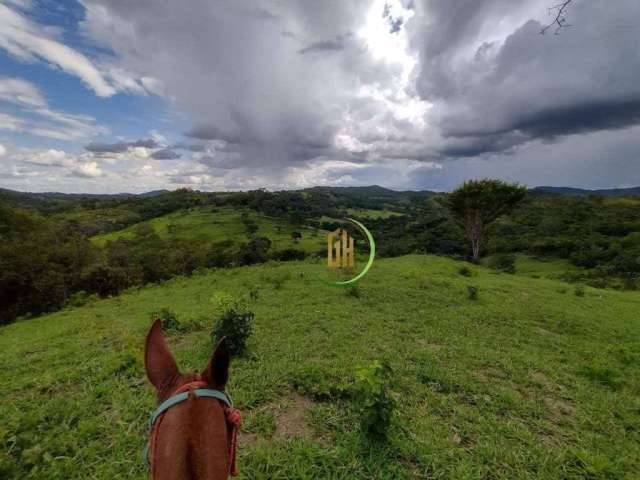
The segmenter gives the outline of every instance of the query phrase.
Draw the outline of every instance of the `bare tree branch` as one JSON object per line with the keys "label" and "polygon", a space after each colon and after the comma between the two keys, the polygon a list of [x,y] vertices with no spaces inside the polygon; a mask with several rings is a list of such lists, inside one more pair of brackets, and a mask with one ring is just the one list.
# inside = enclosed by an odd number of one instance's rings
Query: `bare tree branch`
{"label": "bare tree branch", "polygon": [[553,21],[541,29],[540,34],[542,35],[546,34],[548,30],[552,27],[556,26],[555,33],[557,36],[562,28],[570,27],[571,25],[567,23],[566,13],[568,8],[573,2],[573,0],[565,0],[561,3],[548,8],[548,14],[550,15],[555,14],[555,17]]}

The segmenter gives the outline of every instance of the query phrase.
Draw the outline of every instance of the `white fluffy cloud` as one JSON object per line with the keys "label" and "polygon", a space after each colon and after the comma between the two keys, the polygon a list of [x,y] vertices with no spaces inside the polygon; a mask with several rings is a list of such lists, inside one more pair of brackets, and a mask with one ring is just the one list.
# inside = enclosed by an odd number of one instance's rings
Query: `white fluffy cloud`
{"label": "white fluffy cloud", "polygon": [[75,159],[67,156],[66,152],[62,150],[52,149],[41,151],[29,152],[28,156],[23,157],[25,162],[37,165],[48,166],[57,166],[68,167],[73,166],[77,163]]}
{"label": "white fluffy cloud", "polygon": [[92,162],[82,163],[78,165],[73,169],[72,173],[77,176],[83,177],[94,178],[99,177],[103,175],[103,173],[99,166],[97,162],[93,161]]}
{"label": "white fluffy cloud", "polygon": [[66,72],[79,78],[99,96],[106,97],[116,93],[115,88],[108,83],[99,71],[87,57],[46,34],[47,30],[27,18],[18,11],[12,9],[5,5],[0,4],[0,47],[4,48],[7,52],[24,61],[33,61],[40,59],[50,63]]}
{"label": "white fluffy cloud", "polygon": [[58,111],[49,107],[43,95],[35,85],[23,79],[8,77],[0,77],[0,102],[6,105],[10,105],[18,111],[20,116],[13,114],[0,113],[0,129],[29,133],[33,135],[61,140],[76,141],[100,134],[105,134],[109,131],[103,126],[98,125],[94,118],[86,115],[81,115]]}
{"label": "white fluffy cloud", "polygon": [[4,145],[0,144],[0,158],[5,156],[7,152],[6,147]]}

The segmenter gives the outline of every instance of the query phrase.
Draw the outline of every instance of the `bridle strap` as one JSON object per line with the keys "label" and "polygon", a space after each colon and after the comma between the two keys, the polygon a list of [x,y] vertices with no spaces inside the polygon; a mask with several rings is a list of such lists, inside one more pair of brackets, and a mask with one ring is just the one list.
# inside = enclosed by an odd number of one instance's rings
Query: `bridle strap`
{"label": "bridle strap", "polygon": [[197,387],[207,386],[206,382],[200,381],[195,381],[186,384],[176,390],[174,394],[166,400],[161,403],[153,413],[149,422],[148,430],[150,435],[150,439],[144,450],[143,456],[147,464],[151,466],[150,457],[151,451],[155,442],[155,435],[154,426],[161,416],[170,408],[188,399],[190,395],[206,398],[212,398],[220,401],[225,404],[224,410],[225,418],[231,429],[231,439],[229,451],[230,457],[230,473],[234,476],[238,474],[235,460],[236,456],[237,438],[237,434],[241,421],[240,412],[234,409],[232,401],[228,394],[223,391]]}
{"label": "bridle strap", "polygon": [[198,397],[214,398],[223,402],[229,407],[234,408],[230,397],[224,392],[218,390],[208,389],[194,389],[175,394],[160,404],[151,417],[149,424],[150,429],[153,427],[158,418],[170,408],[188,399],[189,395],[192,394]]}

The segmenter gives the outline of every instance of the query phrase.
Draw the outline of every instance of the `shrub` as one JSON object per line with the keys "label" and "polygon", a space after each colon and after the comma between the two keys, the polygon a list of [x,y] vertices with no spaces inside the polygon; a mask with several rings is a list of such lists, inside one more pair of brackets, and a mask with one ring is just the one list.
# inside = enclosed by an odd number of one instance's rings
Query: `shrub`
{"label": "shrub", "polygon": [[162,323],[162,327],[165,332],[180,332],[185,331],[185,327],[179,320],[175,312],[167,308],[163,308],[159,310],[152,313],[152,319],[160,319]]}
{"label": "shrub", "polygon": [[130,284],[127,274],[122,268],[99,264],[92,267],[87,270],[82,277],[81,282],[86,291],[92,292],[104,297],[105,296],[117,294],[129,286]]}
{"label": "shrub", "polygon": [[349,297],[356,298],[360,298],[361,294],[361,292],[358,286],[359,285],[355,285],[348,287],[346,290],[346,295]]}
{"label": "shrub", "polygon": [[277,272],[272,275],[268,275],[264,277],[265,281],[273,285],[274,289],[278,290],[282,288],[285,282],[291,279],[291,274],[288,272]]}
{"label": "shrub", "polygon": [[515,265],[515,255],[501,253],[493,256],[489,259],[488,266],[492,269],[512,274],[516,272]]}
{"label": "shrub", "polygon": [[470,268],[467,266],[463,266],[458,269],[458,273],[463,276],[470,277],[472,273]]}
{"label": "shrub", "polygon": [[478,291],[479,291],[478,287],[471,285],[467,285],[468,298],[472,300],[476,300],[478,295]]}
{"label": "shrub", "polygon": [[606,278],[596,278],[588,281],[587,284],[592,287],[595,288],[603,289],[607,287],[608,283]]}
{"label": "shrub", "polygon": [[274,260],[285,261],[304,260],[306,256],[306,252],[297,249],[291,248],[280,250],[273,252],[271,256]]}
{"label": "shrub", "polygon": [[584,297],[585,293],[584,287],[580,285],[579,285],[575,287],[574,292],[575,296],[582,297]]}
{"label": "shrub", "polygon": [[294,369],[289,379],[289,383],[301,394],[309,396],[315,400],[321,401],[351,398],[353,392],[352,386],[348,384],[342,379],[333,375],[333,374],[316,364],[304,363],[299,363]]}
{"label": "shrub", "polygon": [[354,398],[356,407],[360,414],[361,430],[372,440],[382,440],[386,439],[391,422],[395,406],[395,402],[390,394],[389,389],[391,374],[391,368],[387,365],[378,361],[374,361],[370,365],[357,369],[356,376],[355,394]]}
{"label": "shrub", "polygon": [[67,301],[66,305],[70,307],[80,307],[85,305],[97,299],[98,297],[96,294],[90,295],[86,292],[82,290],[76,292],[71,295]]}
{"label": "shrub", "polygon": [[223,312],[217,319],[213,327],[212,336],[215,344],[222,338],[226,337],[227,343],[231,354],[235,356],[242,356],[246,351],[246,343],[251,334],[254,315],[243,302],[226,300],[222,302]]}
{"label": "shrub", "polygon": [[262,263],[268,261],[268,251],[271,245],[271,240],[266,237],[257,237],[241,247],[239,255],[241,263],[245,265],[249,265],[257,263]]}
{"label": "shrub", "polygon": [[255,301],[259,299],[259,288],[257,287],[253,287],[249,292],[249,296],[251,300]]}
{"label": "shrub", "polygon": [[636,290],[638,287],[638,278],[640,278],[633,275],[626,275],[623,277],[623,281],[622,288],[626,290]]}

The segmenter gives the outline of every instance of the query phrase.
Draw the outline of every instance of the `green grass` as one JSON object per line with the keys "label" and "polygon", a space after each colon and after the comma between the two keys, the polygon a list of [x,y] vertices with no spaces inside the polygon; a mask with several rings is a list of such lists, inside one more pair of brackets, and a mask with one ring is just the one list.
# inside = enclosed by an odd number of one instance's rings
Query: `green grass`
{"label": "green grass", "polygon": [[[250,240],[241,218],[242,210],[236,208],[226,207],[212,209],[212,207],[196,207],[186,210],[182,210],[152,219],[148,223],[156,232],[162,238],[192,239],[210,242],[218,242],[229,240],[244,242]],[[257,223],[258,229],[256,236],[267,236],[272,242],[271,250],[277,250],[291,248],[301,249],[309,252],[315,252],[326,246],[326,239],[325,232],[307,226],[296,227],[281,219],[258,214],[254,211],[246,209],[247,216]],[[97,245],[101,246],[118,238],[133,238],[137,224],[125,229],[93,237],[92,241]],[[293,231],[301,232],[302,237],[297,244],[290,238]]]}
{"label": "green grass", "polygon": [[[258,287],[258,298],[249,304],[255,313],[255,330],[249,342],[249,356],[233,361],[229,391],[245,417],[239,457],[240,479],[409,479],[413,478],[458,479],[590,479],[639,478],[640,454],[640,294],[585,288],[585,297],[576,296],[561,282],[518,275],[497,275],[483,267],[471,266],[471,278],[458,274],[460,263],[439,257],[415,255],[377,261],[358,287],[358,296],[324,286],[316,277],[325,270],[321,263],[273,263],[212,272],[187,279],[180,278],[86,305],[0,328],[0,444],[0,478],[31,479],[142,479],[147,477],[141,458],[147,418],[154,407],[153,393],[143,374],[142,344],[153,310],[170,307],[190,331],[168,337],[183,370],[202,369],[212,348],[208,334],[217,310],[215,299],[224,293],[239,296]],[[377,360],[387,361],[393,369],[391,389],[398,405],[387,444],[371,445],[362,437],[349,395],[356,367]],[[477,300],[468,299],[467,285],[479,287]]]}
{"label": "green grass", "polygon": [[357,208],[347,208],[347,214],[359,218],[384,219],[394,216],[402,216],[404,214],[388,210],[377,210]]}
{"label": "green grass", "polygon": [[[570,273],[577,273],[584,270],[579,267],[574,265],[566,259],[550,259],[540,260],[527,255],[519,254],[514,254],[515,262],[516,274],[537,278],[559,279],[563,274]],[[481,262],[484,266],[488,264],[491,256],[482,258]]]}

